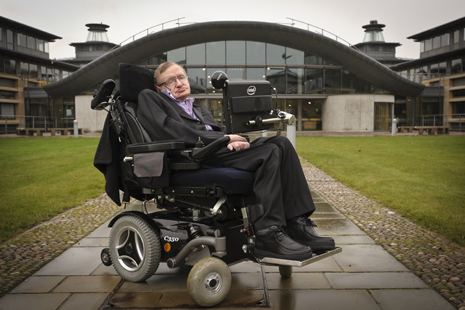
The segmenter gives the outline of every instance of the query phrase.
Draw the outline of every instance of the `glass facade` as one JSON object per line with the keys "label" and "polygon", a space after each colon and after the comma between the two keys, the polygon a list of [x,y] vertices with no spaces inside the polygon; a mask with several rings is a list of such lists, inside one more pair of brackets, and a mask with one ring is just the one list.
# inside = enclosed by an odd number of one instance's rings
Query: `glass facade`
{"label": "glass facade", "polygon": [[184,66],[191,86],[191,91],[195,98],[197,103],[209,109],[217,120],[221,120],[221,90],[214,89],[211,84],[210,77],[213,72],[220,70],[227,73],[229,80],[268,80],[276,90],[279,97],[277,104],[280,109],[294,113],[297,118],[297,130],[321,130],[321,113],[326,95],[360,93],[365,94],[383,92],[368,82],[343,68],[320,57],[306,52],[274,44],[251,41],[216,41],[188,46],[153,55],[138,65],[148,66],[154,69],[161,63],[165,61],[172,61]]}

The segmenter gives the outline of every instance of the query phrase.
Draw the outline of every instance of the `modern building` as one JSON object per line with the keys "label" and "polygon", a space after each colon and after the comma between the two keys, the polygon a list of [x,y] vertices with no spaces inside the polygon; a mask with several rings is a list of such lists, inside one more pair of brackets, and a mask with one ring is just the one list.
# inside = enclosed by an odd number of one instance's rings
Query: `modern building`
{"label": "modern building", "polygon": [[155,69],[163,61],[174,61],[185,66],[196,102],[208,108],[220,122],[222,94],[211,86],[209,79],[213,71],[224,70],[231,80],[269,80],[277,90],[279,107],[297,115],[297,131],[320,130],[354,132],[373,132],[377,130],[389,130],[396,95],[415,98],[422,92],[424,85],[404,78],[377,61],[338,39],[328,38],[320,28],[316,32],[274,23],[237,21],[221,21],[186,25],[154,32],[120,47],[96,59],[67,78],[46,87],[47,92],[53,99],[74,94],[79,126],[92,131],[101,130],[105,113],[90,111],[91,91],[107,78],[117,79],[117,63],[129,63]]}
{"label": "modern building", "polygon": [[[412,107],[410,118],[408,115],[406,120],[418,124],[429,124],[448,125],[455,130],[465,130],[465,125],[461,125],[465,118],[465,17],[458,19],[411,36],[407,38],[420,43],[420,58],[415,60],[393,65],[390,68],[411,81],[420,82],[427,86],[428,92],[423,94],[424,100]],[[406,99],[399,97],[396,101],[396,110],[401,115],[406,106]]]}
{"label": "modern building", "polygon": [[390,43],[386,42],[383,33],[384,24],[380,24],[375,20],[371,20],[370,24],[362,26],[365,30],[365,35],[362,43],[355,44],[354,46],[360,50],[360,51],[378,61],[387,66],[407,61],[406,59],[400,58],[396,58],[396,48],[402,44],[398,43]]}
{"label": "modern building", "polygon": [[17,127],[65,127],[75,119],[74,106],[74,96],[63,96],[51,99],[43,90],[43,86],[63,79],[80,67],[49,58],[49,44],[63,38],[29,26],[0,16],[0,133],[15,132]]}
{"label": "modern building", "polygon": [[111,43],[109,41],[107,33],[107,28],[111,27],[104,24],[91,23],[84,25],[90,29],[88,29],[89,32],[87,37],[86,42],[74,43],[69,44],[75,48],[75,58],[67,59],[62,61],[76,65],[83,66],[106,53],[117,46],[117,44]]}

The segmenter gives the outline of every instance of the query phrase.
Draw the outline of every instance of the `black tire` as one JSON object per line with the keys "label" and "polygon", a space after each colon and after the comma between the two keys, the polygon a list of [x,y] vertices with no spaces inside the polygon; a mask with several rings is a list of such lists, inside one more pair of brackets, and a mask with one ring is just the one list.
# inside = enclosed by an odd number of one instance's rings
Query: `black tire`
{"label": "black tire", "polygon": [[153,275],[158,268],[161,257],[161,247],[158,232],[142,219],[133,215],[125,215],[117,220],[110,233],[110,253],[114,268],[123,279],[132,282],[140,282],[144,281]]}
{"label": "black tire", "polygon": [[224,300],[228,294],[231,286],[231,273],[228,266],[220,259],[212,257],[208,257],[201,260],[195,264],[189,274],[187,282],[187,289],[194,302],[200,306],[205,307],[210,307],[218,304]]}
{"label": "black tire", "polygon": [[103,248],[101,252],[101,259],[102,263],[106,266],[111,266],[112,264],[111,256],[109,248]]}

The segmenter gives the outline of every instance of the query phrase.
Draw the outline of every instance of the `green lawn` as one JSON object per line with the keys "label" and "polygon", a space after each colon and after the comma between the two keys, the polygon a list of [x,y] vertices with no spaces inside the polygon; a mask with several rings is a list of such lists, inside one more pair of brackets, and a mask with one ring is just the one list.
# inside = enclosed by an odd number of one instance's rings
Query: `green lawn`
{"label": "green lawn", "polygon": [[98,170],[93,167],[93,158],[99,139],[92,138],[1,138],[0,146],[0,243],[26,230],[34,225],[42,222],[66,210],[84,203],[88,199],[101,195],[104,191],[104,177]]}
{"label": "green lawn", "polygon": [[397,137],[384,136],[359,138],[353,137],[336,138],[316,137],[297,137],[297,150],[300,155],[338,181],[383,204],[410,218],[419,224],[438,231],[441,235],[465,246],[465,136],[432,136],[428,137],[410,136]]}

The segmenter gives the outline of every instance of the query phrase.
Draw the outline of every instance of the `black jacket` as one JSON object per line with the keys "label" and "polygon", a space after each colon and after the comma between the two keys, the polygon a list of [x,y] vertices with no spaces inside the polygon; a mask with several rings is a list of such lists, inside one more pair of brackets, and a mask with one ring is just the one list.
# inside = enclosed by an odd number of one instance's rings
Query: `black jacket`
{"label": "black jacket", "polygon": [[[187,147],[193,147],[200,138],[206,145],[224,136],[225,126],[217,123],[209,111],[201,106],[194,105],[193,109],[199,120],[195,119],[189,115],[178,105],[166,95],[162,93],[157,93],[151,90],[145,89],[139,95],[137,116],[141,124],[155,141],[172,140],[184,141]],[[207,131],[205,127],[206,124],[212,127],[213,131]]]}

